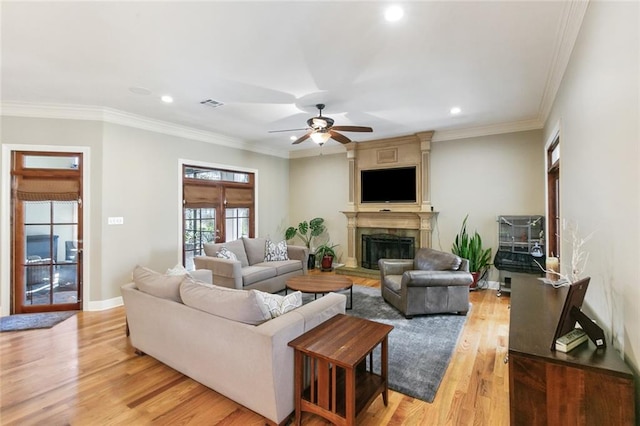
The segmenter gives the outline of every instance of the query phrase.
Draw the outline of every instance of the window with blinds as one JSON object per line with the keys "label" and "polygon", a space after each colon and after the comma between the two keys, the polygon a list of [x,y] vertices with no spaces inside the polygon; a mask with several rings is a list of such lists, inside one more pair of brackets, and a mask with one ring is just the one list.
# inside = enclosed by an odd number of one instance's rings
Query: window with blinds
{"label": "window with blinds", "polygon": [[255,227],[255,177],[253,173],[239,171],[183,165],[183,221],[184,227],[183,256],[184,264],[187,269],[193,269],[193,257],[204,254],[204,244],[218,242],[232,241],[243,236],[254,237]]}

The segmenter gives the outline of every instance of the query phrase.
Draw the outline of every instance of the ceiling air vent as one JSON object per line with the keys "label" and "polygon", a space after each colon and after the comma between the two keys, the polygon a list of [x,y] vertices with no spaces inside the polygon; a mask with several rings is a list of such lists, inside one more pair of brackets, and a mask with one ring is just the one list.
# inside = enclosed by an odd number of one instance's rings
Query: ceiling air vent
{"label": "ceiling air vent", "polygon": [[208,106],[212,108],[216,108],[221,106],[225,104],[224,103],[211,99],[208,99],[201,101],[200,104]]}

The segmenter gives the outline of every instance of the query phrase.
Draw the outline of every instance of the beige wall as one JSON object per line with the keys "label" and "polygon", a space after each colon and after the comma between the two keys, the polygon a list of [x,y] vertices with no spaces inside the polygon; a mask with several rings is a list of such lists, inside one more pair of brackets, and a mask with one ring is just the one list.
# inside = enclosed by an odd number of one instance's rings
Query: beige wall
{"label": "beige wall", "polygon": [[[639,96],[639,48],[640,8],[637,2],[590,2],[570,62],[545,129],[545,140],[551,139],[555,128],[559,128],[561,152],[561,216],[564,221],[577,224],[583,237],[593,233],[593,238],[584,246],[590,257],[584,275],[592,277],[586,300],[591,313],[616,341],[615,346],[623,349],[627,361],[638,371],[640,362],[640,286],[637,281],[640,274],[640,213]],[[571,258],[570,244],[563,244],[561,254],[563,266]],[[569,232],[565,229],[565,238]]]}
{"label": "beige wall", "polygon": [[[258,177],[258,235],[282,238],[281,223],[286,220],[288,201],[288,160],[272,157],[203,142],[192,141],[117,125],[105,124],[104,141],[104,182],[102,190],[103,208],[103,224],[108,216],[121,216],[125,218],[123,226],[105,226],[103,231],[104,245],[113,248],[103,254],[105,265],[122,265],[115,269],[103,268],[102,281],[106,283],[118,283],[125,282],[134,266],[139,263],[163,271],[181,261],[179,224],[181,220],[178,193],[180,180],[179,160],[219,164],[233,167],[255,169]],[[120,294],[113,295],[94,295],[98,298],[108,298]],[[113,285],[102,289],[113,289]]]}
{"label": "beige wall", "polygon": [[[433,241],[433,247],[445,251],[449,251],[466,215],[469,214],[468,225],[470,231],[476,229],[483,239],[483,246],[492,248],[492,257],[498,245],[497,237],[498,231],[496,219],[498,215],[527,215],[544,214],[544,155],[541,131],[528,131],[522,132],[446,141],[432,143],[431,165],[432,193],[432,202],[435,211],[438,211],[437,226]],[[492,269],[490,278],[497,281],[498,273]]]}
{"label": "beige wall", "polygon": [[[102,155],[102,142],[103,124],[95,121],[76,121],[71,126],[69,121],[65,120],[23,118],[2,116],[1,120],[2,136],[0,144],[3,148],[9,145],[23,146],[25,150],[39,146],[88,148],[90,168],[88,176],[92,188],[100,188],[102,180],[102,165],[100,159]],[[2,228],[0,232],[3,236],[0,253],[0,305],[2,309],[2,315],[9,315],[9,301],[10,239],[3,237],[9,234],[9,223],[3,216]],[[88,254],[91,264],[89,270],[89,275],[84,277],[91,283],[99,283],[101,266],[100,221],[93,221],[89,224],[85,224],[85,235],[94,236],[91,240]],[[85,213],[92,217],[99,217],[101,208],[101,197],[89,198],[85,197]],[[4,186],[0,190],[0,198],[4,216],[9,214],[8,206],[10,195]],[[9,183],[10,167],[0,169],[0,181]]]}
{"label": "beige wall", "polygon": [[[260,236],[283,237],[283,224],[288,222],[289,189],[288,184],[288,160],[221,146],[108,123],[100,123],[88,121],[2,117],[2,144],[17,145],[47,145],[84,146],[90,149],[90,188],[84,188],[91,200],[90,217],[90,243],[87,249],[90,260],[89,299],[95,305],[120,297],[119,287],[130,279],[132,269],[138,263],[162,271],[180,262],[179,160],[194,161],[256,170],[258,178],[258,232]],[[106,225],[109,216],[120,216],[124,218],[124,225]],[[2,306],[8,306],[8,301],[1,299]],[[2,170],[0,175],[4,178],[8,171]],[[1,193],[3,201],[9,194]],[[0,275],[5,276],[7,271],[2,270]],[[8,285],[8,278],[1,285]],[[0,256],[9,256],[5,251]]]}
{"label": "beige wall", "polygon": [[[345,152],[344,154],[321,155],[290,160],[290,201],[289,208],[290,226],[296,226],[299,222],[317,217],[324,218],[331,242],[338,245],[337,252],[339,261],[345,261],[347,240],[346,229],[347,224],[346,217],[340,212],[347,209],[348,195],[348,165]],[[323,238],[319,238],[316,242],[323,242]]]}
{"label": "beige wall", "polygon": [[[530,131],[499,135],[438,142],[432,142],[431,161],[431,176],[432,204],[439,213],[433,237],[433,247],[446,251],[450,250],[455,236],[466,213],[470,215],[469,224],[480,233],[487,247],[495,248],[497,244],[497,229],[496,216],[502,214],[544,214],[544,154],[541,131]],[[291,160],[290,171],[290,217],[294,223],[317,216],[325,217],[332,241],[339,242],[344,254],[346,241],[346,218],[339,212],[347,207],[348,167],[346,153]]]}

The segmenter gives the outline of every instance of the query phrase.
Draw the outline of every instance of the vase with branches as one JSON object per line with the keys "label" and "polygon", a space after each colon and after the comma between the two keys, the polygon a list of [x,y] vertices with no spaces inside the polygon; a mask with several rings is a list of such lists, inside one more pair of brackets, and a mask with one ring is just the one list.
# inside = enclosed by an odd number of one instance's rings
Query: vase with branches
{"label": "vase with branches", "polygon": [[572,248],[571,258],[569,268],[570,272],[567,274],[563,274],[553,269],[542,266],[539,262],[535,261],[538,266],[549,276],[556,276],[557,280],[546,280],[544,281],[555,286],[562,286],[580,280],[588,262],[589,253],[585,251],[584,246],[591,238],[593,234],[592,233],[585,237],[581,236],[577,225],[570,224],[568,228],[570,237],[569,242]]}

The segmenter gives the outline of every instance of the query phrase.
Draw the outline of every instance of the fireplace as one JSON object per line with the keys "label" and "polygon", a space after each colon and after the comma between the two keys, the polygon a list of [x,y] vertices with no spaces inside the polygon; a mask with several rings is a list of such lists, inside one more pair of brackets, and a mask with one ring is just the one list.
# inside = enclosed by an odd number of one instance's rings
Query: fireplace
{"label": "fireplace", "polygon": [[414,237],[399,236],[388,234],[369,234],[367,235],[362,235],[362,256],[361,267],[369,269],[378,269],[378,260],[382,258],[393,259],[414,259],[415,241]]}

